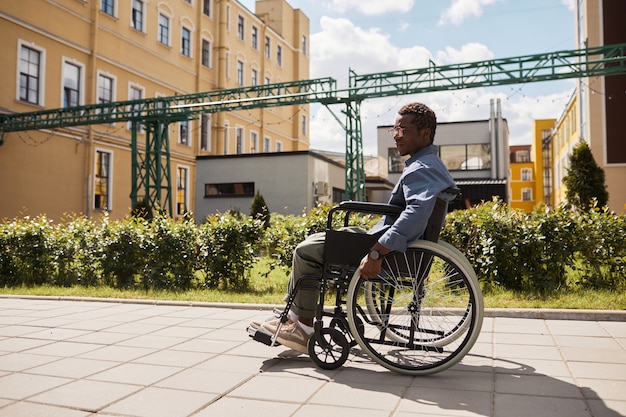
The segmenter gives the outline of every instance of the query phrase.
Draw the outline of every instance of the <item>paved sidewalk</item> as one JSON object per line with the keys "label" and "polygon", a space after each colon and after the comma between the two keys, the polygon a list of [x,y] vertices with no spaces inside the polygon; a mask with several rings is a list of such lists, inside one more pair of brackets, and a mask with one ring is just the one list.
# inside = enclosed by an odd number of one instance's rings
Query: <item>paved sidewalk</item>
{"label": "paved sidewalk", "polygon": [[337,371],[318,370],[309,359],[283,347],[269,347],[251,340],[244,330],[251,319],[265,319],[270,312],[222,306],[214,307],[167,304],[133,303],[0,297],[0,417],[57,417],[112,416],[165,417],[310,417],[317,416],[364,417],[468,416],[516,417],[520,416],[609,417],[626,416],[626,321],[560,320],[541,318],[486,317],[478,343],[462,363],[444,372],[429,377],[410,377],[393,373],[360,356],[351,355],[347,363]]}

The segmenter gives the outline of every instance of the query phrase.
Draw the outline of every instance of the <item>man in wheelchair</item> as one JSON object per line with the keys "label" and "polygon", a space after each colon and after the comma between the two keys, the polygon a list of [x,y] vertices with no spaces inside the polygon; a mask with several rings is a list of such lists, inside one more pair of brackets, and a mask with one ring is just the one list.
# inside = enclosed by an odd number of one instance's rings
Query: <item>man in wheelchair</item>
{"label": "man in wheelchair", "polygon": [[[400,178],[393,190],[388,204],[404,207],[398,216],[385,215],[377,225],[368,234],[380,234],[378,240],[361,260],[359,267],[362,278],[374,278],[380,273],[384,257],[390,252],[405,252],[410,243],[422,237],[438,197],[444,190],[456,185],[438,154],[438,147],[433,144],[437,125],[435,113],[427,106],[418,102],[407,104],[400,108],[393,127],[389,131],[401,156],[410,155]],[[303,279],[320,278],[323,272],[325,232],[320,232],[308,237],[296,247],[293,255],[292,268],[286,302],[297,286],[288,315],[288,320],[281,325],[281,318],[264,322],[251,322],[250,327],[254,329],[262,329],[268,333],[275,334],[277,329],[276,341],[301,353],[308,354],[308,341],[314,331],[314,321],[319,295],[319,290],[310,286],[297,284]]]}

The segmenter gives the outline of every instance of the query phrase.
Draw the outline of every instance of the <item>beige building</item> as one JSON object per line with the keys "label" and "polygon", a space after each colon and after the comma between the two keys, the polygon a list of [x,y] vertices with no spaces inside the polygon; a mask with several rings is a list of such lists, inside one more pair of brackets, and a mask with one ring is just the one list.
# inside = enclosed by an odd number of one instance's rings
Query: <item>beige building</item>
{"label": "beige building", "polygon": [[[284,0],[257,0],[255,12],[248,10],[235,0],[172,0],[156,2],[147,0],[7,0],[0,2],[0,37],[2,41],[0,77],[0,113],[11,114],[90,104],[168,96],[305,79],[309,79],[309,19],[299,10],[295,10]],[[0,151],[0,218],[46,213],[51,219],[59,219],[66,213],[78,213],[96,217],[108,212],[112,219],[129,215],[132,174],[130,145],[131,130],[128,122],[6,133]],[[308,105],[296,105],[200,115],[192,120],[168,124],[169,136],[173,215],[180,215],[195,210],[196,156],[309,150]]]}
{"label": "beige building", "polygon": [[[567,163],[562,156],[566,149],[571,149],[581,137],[588,142],[597,164],[604,169],[609,197],[609,209],[618,212],[626,212],[626,140],[624,140],[624,116],[626,112],[626,74],[617,76],[586,78],[579,79],[576,95],[557,123],[554,134],[555,139],[560,142],[554,147],[555,157],[555,203],[563,202],[564,191],[560,189],[562,176]],[[624,28],[623,18],[626,14],[626,2],[610,0],[578,0],[577,39],[579,47],[626,43],[626,32]]]}

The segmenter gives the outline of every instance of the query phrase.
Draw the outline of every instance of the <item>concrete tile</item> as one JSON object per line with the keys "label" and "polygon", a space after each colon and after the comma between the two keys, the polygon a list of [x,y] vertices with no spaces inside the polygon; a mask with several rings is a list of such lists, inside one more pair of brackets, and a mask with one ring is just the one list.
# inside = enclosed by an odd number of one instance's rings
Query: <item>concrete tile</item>
{"label": "concrete tile", "polygon": [[45,329],[32,333],[28,333],[28,337],[31,338],[60,341],[66,340],[82,336],[90,333],[90,331],[72,329],[56,328],[45,328]]}
{"label": "concrete tile", "polygon": [[186,417],[199,410],[216,398],[216,395],[210,395],[205,393],[184,391],[153,387],[148,387],[132,395],[105,408],[102,412],[117,415],[144,417]]}
{"label": "concrete tile", "polygon": [[585,398],[594,399],[615,400],[626,401],[626,375],[623,380],[588,379],[579,379],[578,384]]}
{"label": "concrete tile", "polygon": [[527,358],[532,359],[555,360],[562,360],[561,354],[558,348],[554,346],[517,345],[499,343],[495,350],[496,356],[500,358],[511,358],[520,359]]}
{"label": "concrete tile", "polygon": [[65,357],[70,357],[79,355],[100,348],[99,346],[86,343],[61,341],[48,344],[30,349],[27,353]]}
{"label": "concrete tile", "polygon": [[5,376],[0,378],[0,397],[9,399],[20,400],[48,390],[68,383],[72,381],[71,379],[48,376],[36,375],[22,373],[18,373]]}
{"label": "concrete tile", "polygon": [[186,341],[186,338],[172,337],[157,336],[152,334],[142,335],[124,340],[117,343],[118,346],[124,346],[150,348],[159,350],[171,347],[182,343]]}
{"label": "concrete tile", "polygon": [[537,374],[555,376],[563,376],[567,377],[572,376],[568,367],[562,360],[548,360],[524,358],[514,359],[516,358],[496,358],[494,371],[497,373],[528,374]]}
{"label": "concrete tile", "polygon": [[553,417],[591,417],[584,401],[578,398],[558,398],[558,401],[553,397],[542,397],[522,395],[506,394],[496,394],[494,405],[493,417],[526,417],[530,416]]}
{"label": "concrete tile", "polygon": [[125,363],[111,368],[90,376],[89,379],[94,380],[132,384],[146,386],[154,384],[183,370],[184,368],[165,366],[143,364],[131,363]]}
{"label": "concrete tile", "polygon": [[311,404],[306,404],[296,412],[292,417],[311,417],[330,416],[353,417],[386,417],[390,416],[390,411],[383,410],[356,408],[351,408],[339,406],[334,406]]}
{"label": "concrete tile", "polygon": [[585,362],[569,362],[569,366],[576,378],[585,379],[590,379],[599,378],[609,380],[623,381],[626,377],[626,364],[599,363]]}
{"label": "concrete tile", "polygon": [[227,329],[224,328],[220,329],[213,329],[202,335],[198,338],[205,339],[217,340],[226,341],[236,341],[243,342],[249,340],[249,336],[246,332],[239,329]]}
{"label": "concrete tile", "polygon": [[[301,406],[296,403],[291,403],[233,398],[225,397],[216,402],[211,404],[193,417],[214,417],[218,416],[239,417],[293,417],[301,415],[293,413]],[[349,417],[342,414],[338,414],[342,417]],[[335,413],[326,415],[339,415]],[[322,414],[315,416],[318,417]]]}
{"label": "concrete tile", "polygon": [[626,364],[626,350],[619,348],[602,348],[598,346],[594,346],[593,351],[588,348],[566,347],[561,348],[564,357],[567,361],[586,362],[611,363],[618,364]]}
{"label": "concrete tile", "polygon": [[13,352],[20,352],[46,345],[50,344],[55,342],[45,340],[35,339],[16,337],[11,337],[1,340],[0,341],[0,351]]}
{"label": "concrete tile", "polygon": [[29,335],[40,332],[45,331],[50,331],[45,327],[39,327],[23,325],[9,325],[7,326],[0,327],[0,336],[15,337]]}
{"label": "concrete tile", "polygon": [[228,394],[228,397],[233,397],[264,400],[271,401],[277,401],[301,403],[306,401],[327,382],[304,377],[296,378],[283,378],[261,374],[238,387]]}
{"label": "concrete tile", "polygon": [[571,335],[553,335],[558,345],[564,347],[571,347],[588,348],[593,345],[594,348],[602,348],[617,349],[621,348],[618,342],[613,338],[609,336],[593,336],[574,335],[570,334]]}
{"label": "concrete tile", "polygon": [[79,356],[80,358],[91,359],[95,359],[109,361],[126,362],[154,353],[157,349],[153,349],[137,347],[121,346],[115,345],[113,346],[105,346],[95,350],[86,353]]}
{"label": "concrete tile", "polygon": [[498,345],[501,344],[529,345],[540,346],[554,346],[554,340],[552,335],[546,334],[531,334],[509,333],[497,333],[494,337],[495,341]]}
{"label": "concrete tile", "polygon": [[132,362],[137,363],[152,364],[157,365],[181,367],[190,367],[209,359],[214,356],[213,354],[168,350],[162,350],[136,359]]}
{"label": "concrete tile", "polygon": [[518,394],[522,395],[555,397],[568,398],[581,398],[580,390],[573,379],[569,377],[554,377],[543,375],[518,375],[496,374],[495,387],[495,392],[498,393]]}
{"label": "concrete tile", "polygon": [[549,327],[551,333],[555,335],[579,335],[587,337],[610,337],[609,333],[597,322],[591,321],[565,320],[545,320],[546,325]]}
{"label": "concrete tile", "polygon": [[129,339],[134,336],[131,334],[117,333],[106,331],[95,331],[84,335],[70,339],[70,341],[76,342],[89,343],[103,345],[109,345],[121,342],[121,341]]}
{"label": "concrete tile", "polygon": [[395,409],[403,395],[407,390],[407,386],[378,384],[377,380],[370,380],[370,383],[356,382],[343,384],[331,382],[326,384],[308,400],[308,404],[322,404],[332,406],[341,406],[351,408],[358,408],[374,410],[391,410]]}
{"label": "concrete tile", "polygon": [[85,377],[119,365],[117,362],[90,359],[72,358],[64,358],[59,360],[29,369],[28,372],[43,375],[57,376],[77,379]]}
{"label": "concrete tile", "polygon": [[172,347],[172,350],[195,352],[214,353],[222,353],[227,352],[245,342],[235,341],[228,341],[204,339],[193,339]]}
{"label": "concrete tile", "polygon": [[414,387],[409,390],[401,401],[397,411],[407,414],[409,413],[421,416],[431,415],[442,416],[491,416],[492,408],[492,392],[454,390],[443,390],[438,388]]}
{"label": "concrete tile", "polygon": [[209,393],[224,394],[230,391],[233,387],[237,386],[250,378],[253,374],[236,373],[225,371],[209,371],[193,368],[184,370],[155,384],[158,387],[175,389],[189,391],[195,391]]}
{"label": "concrete tile", "polygon": [[18,402],[3,408],[0,408],[0,417],[62,417],[87,417],[92,415],[92,412],[78,410],[50,405],[27,402]]}
{"label": "concrete tile", "polygon": [[621,417],[626,416],[626,400],[621,401],[615,400],[589,400],[589,404],[593,412],[593,417]]}
{"label": "concrete tile", "polygon": [[30,400],[35,402],[73,408],[95,412],[141,389],[140,387],[126,384],[84,380],[79,380],[31,397]]}
{"label": "concrete tile", "polygon": [[0,370],[5,371],[20,372],[40,365],[58,360],[58,358],[52,356],[23,353],[8,353],[8,354],[0,356]]}
{"label": "concrete tile", "polygon": [[262,371],[265,360],[259,358],[228,355],[217,355],[195,366],[196,369],[211,371],[222,371],[251,374]]}
{"label": "concrete tile", "polygon": [[467,371],[457,371],[452,369],[437,374],[421,377],[415,377],[410,387],[415,388],[419,387],[428,388],[437,388],[445,390],[449,389],[456,391],[477,391],[494,392],[494,376],[491,370],[487,372]]}

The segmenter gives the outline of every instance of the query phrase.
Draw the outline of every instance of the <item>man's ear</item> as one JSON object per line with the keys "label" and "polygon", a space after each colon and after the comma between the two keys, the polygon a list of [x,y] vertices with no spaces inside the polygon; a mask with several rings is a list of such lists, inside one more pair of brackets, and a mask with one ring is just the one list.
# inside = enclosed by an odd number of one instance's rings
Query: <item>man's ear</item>
{"label": "man's ear", "polygon": [[430,128],[424,128],[419,131],[420,139],[424,139],[430,141],[428,142],[433,142],[430,140],[431,130]]}

